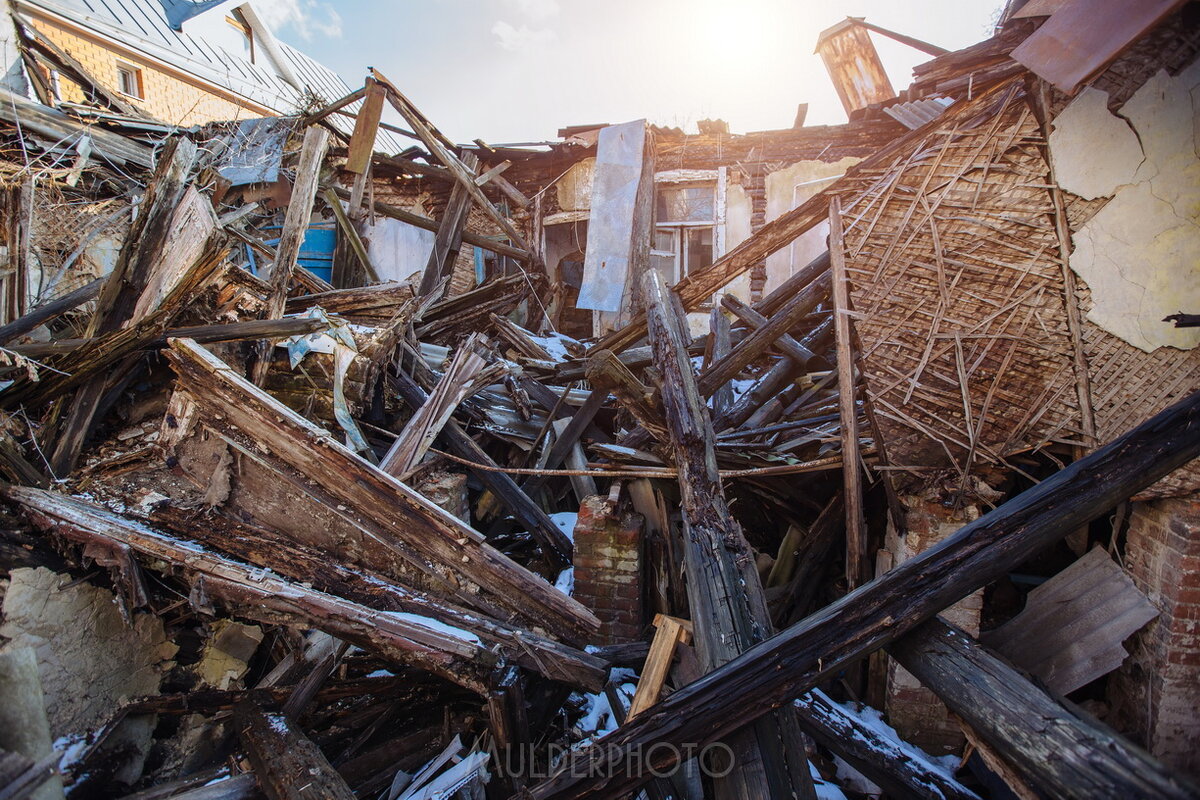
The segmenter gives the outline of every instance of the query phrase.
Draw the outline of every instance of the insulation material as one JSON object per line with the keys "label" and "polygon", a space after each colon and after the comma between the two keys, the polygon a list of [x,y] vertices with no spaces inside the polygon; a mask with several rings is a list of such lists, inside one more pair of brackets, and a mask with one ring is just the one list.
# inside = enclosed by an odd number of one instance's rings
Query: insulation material
{"label": "insulation material", "polygon": [[[1192,91],[1200,84],[1200,64],[1173,79],[1160,71],[1121,108],[1146,154],[1129,185],[1119,188],[1111,201],[1075,233],[1071,265],[1092,291],[1092,305],[1086,319],[1147,353],[1164,346],[1190,350],[1200,343],[1200,329],[1176,328],[1162,319],[1170,314],[1200,308],[1200,160],[1196,154]],[[1125,122],[1110,117],[1107,121],[1093,112],[1091,125],[1078,131],[1083,137],[1090,128],[1109,130]],[[1104,150],[1074,157],[1083,167],[1104,162],[1109,154]],[[1072,115],[1066,127],[1082,124]],[[1069,116],[1074,103],[1062,115]]]}
{"label": "insulation material", "polygon": [[3,606],[4,622],[0,627],[0,636],[8,641],[2,652],[27,646],[36,652],[52,736],[58,737],[94,730],[109,720],[113,710],[125,700],[158,693],[162,675],[170,667],[177,648],[166,639],[161,619],[149,614],[134,614],[131,625],[122,614],[116,597],[106,589],[72,581],[71,577],[42,568],[13,570]]}
{"label": "insulation material", "polygon": [[1053,207],[1044,183],[1048,167],[1040,152],[1045,139],[1015,81],[975,100],[950,107],[939,126],[914,143],[910,155],[882,168],[857,172],[843,203],[846,255],[865,383],[879,422],[881,443],[894,465],[952,465],[965,474],[978,463],[1004,463],[1006,456],[1056,439],[1069,441],[1078,437],[1079,417]]}

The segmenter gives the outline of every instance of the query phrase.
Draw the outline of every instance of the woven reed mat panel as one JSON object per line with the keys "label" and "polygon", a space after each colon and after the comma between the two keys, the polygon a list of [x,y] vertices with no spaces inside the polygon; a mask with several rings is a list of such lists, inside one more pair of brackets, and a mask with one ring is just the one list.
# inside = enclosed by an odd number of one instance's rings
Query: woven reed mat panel
{"label": "woven reed mat panel", "polygon": [[[953,467],[965,475],[973,465],[1006,463],[1004,457],[1055,441],[1080,442],[1080,417],[1052,204],[1046,184],[1048,170],[1040,149],[1045,140],[1019,83],[1014,82],[950,109],[941,122],[888,167],[856,174],[852,193],[842,195],[847,266],[866,391],[874,405],[883,445],[893,465],[904,467]],[[899,472],[896,478],[903,486],[915,473]]]}
{"label": "woven reed mat panel", "polygon": [[[1171,347],[1160,347],[1149,354],[1085,320],[1091,304],[1090,293],[1080,281],[1079,297],[1083,316],[1082,337],[1089,370],[1090,389],[1099,445],[1111,441],[1167,407],[1200,388],[1200,349],[1182,350]],[[1138,500],[1186,495],[1200,490],[1200,459],[1173,472],[1134,498]]]}

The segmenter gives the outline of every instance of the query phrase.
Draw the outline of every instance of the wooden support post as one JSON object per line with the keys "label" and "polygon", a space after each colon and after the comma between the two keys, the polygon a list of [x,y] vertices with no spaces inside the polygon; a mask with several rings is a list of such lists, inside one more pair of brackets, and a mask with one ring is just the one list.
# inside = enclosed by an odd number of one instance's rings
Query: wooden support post
{"label": "wooden support post", "polygon": [[1200,787],[1185,775],[1167,767],[1090,716],[1082,714],[1052,698],[1006,662],[960,630],[935,617],[889,645],[887,651],[940,699],[1024,778],[1049,796],[1072,799],[1153,797],[1182,799],[1200,797]]}
{"label": "wooden support post", "polygon": [[[466,225],[471,205],[471,196],[462,183],[456,183],[453,189],[441,219],[433,247],[418,289],[418,295],[424,297],[433,292],[443,280],[451,276],[462,242],[462,232]],[[464,167],[473,172],[478,164],[478,159],[472,154],[466,154],[463,160]],[[439,298],[447,287],[443,285]]]}
{"label": "wooden support post", "polygon": [[279,713],[269,713],[253,702],[248,701],[235,711],[234,724],[252,765],[260,787],[270,800],[355,800],[355,795],[315,744],[299,730],[291,720]]}
{"label": "wooden support post", "polygon": [[655,634],[645,661],[637,687],[626,716],[626,720],[631,719],[657,703],[674,658],[677,644],[690,642],[692,623],[684,620],[658,613],[654,620]]}
{"label": "wooden support post", "polygon": [[842,224],[839,198],[835,195],[830,198],[829,210],[830,230],[830,253],[839,393],[840,433],[845,493],[846,527],[845,573],[849,589],[854,589],[862,583],[865,574],[866,530],[863,508],[863,486],[860,462],[856,370],[850,322],[850,309],[842,231]]}
{"label": "wooden support post", "polygon": [[[711,358],[710,363],[714,363],[728,355],[731,349],[730,334],[730,320],[722,313],[720,304],[714,304],[710,314]],[[712,398],[713,417],[718,417],[722,415],[732,406],[734,399],[733,388],[729,382],[724,382],[713,391]]]}
{"label": "wooden support post", "polygon": [[347,215],[337,194],[331,189],[326,189],[323,196],[327,204],[334,213],[338,226],[354,254],[362,266],[369,280],[374,283],[381,283],[381,278],[371,262],[365,246],[353,222]]}
{"label": "wooden support post", "polygon": [[[688,335],[685,315],[670,295],[656,269],[645,272],[644,292],[651,345],[663,380],[662,395],[670,446],[678,468],[684,525],[683,550],[690,610],[701,668],[709,674],[772,634],[771,621],[753,554],[742,530],[728,509],[717,469],[712,426],[686,350]],[[814,796],[813,786],[791,708],[784,710],[729,738],[728,743],[739,756],[730,774],[719,781],[720,794],[736,797]]]}
{"label": "wooden support post", "polygon": [[[296,266],[300,248],[307,231],[318,188],[321,168],[328,143],[329,133],[322,128],[314,126],[306,129],[290,202],[287,210],[275,261],[272,265],[269,275],[270,292],[267,299],[266,319],[279,318],[283,313],[292,276]],[[262,385],[270,362],[269,355],[270,342],[261,342],[251,375],[253,384]]]}
{"label": "wooden support post", "polygon": [[[622,768],[633,752],[647,753],[650,744],[711,743],[806,691],[855,660],[897,639],[934,615],[1017,566],[1028,557],[1200,455],[1200,392],[1196,392],[1134,429],[964,527],[936,547],[910,558],[889,572],[678,691],[625,726],[573,755],[558,773],[530,790],[534,800],[619,796],[646,781],[649,770]],[[660,771],[671,765],[658,758],[654,766]]]}

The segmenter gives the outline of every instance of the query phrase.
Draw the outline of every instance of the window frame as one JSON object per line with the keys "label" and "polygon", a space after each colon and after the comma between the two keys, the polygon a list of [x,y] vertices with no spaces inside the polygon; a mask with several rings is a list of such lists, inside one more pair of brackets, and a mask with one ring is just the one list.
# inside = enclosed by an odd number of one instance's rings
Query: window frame
{"label": "window frame", "polygon": [[[143,77],[143,71],[140,67],[121,61],[116,61],[117,77],[117,91],[121,94],[139,100],[145,100],[145,95]],[[129,75],[136,92],[126,91],[126,84],[125,75]]]}

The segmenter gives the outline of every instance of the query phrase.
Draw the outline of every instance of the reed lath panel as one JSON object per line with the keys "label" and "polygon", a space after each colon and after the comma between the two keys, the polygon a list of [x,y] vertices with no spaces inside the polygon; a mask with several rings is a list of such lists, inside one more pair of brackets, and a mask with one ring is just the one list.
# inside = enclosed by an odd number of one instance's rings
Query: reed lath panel
{"label": "reed lath panel", "polygon": [[843,194],[846,256],[865,388],[874,406],[884,449],[894,466],[915,468],[899,477],[950,466],[965,474],[984,464],[1005,465],[1008,456],[1056,441],[1075,443],[1082,439],[1072,344],[1067,322],[1060,251],[1042,148],[1044,138],[1019,84],[1015,83],[951,108],[941,122],[888,167],[859,175],[851,192]]}

